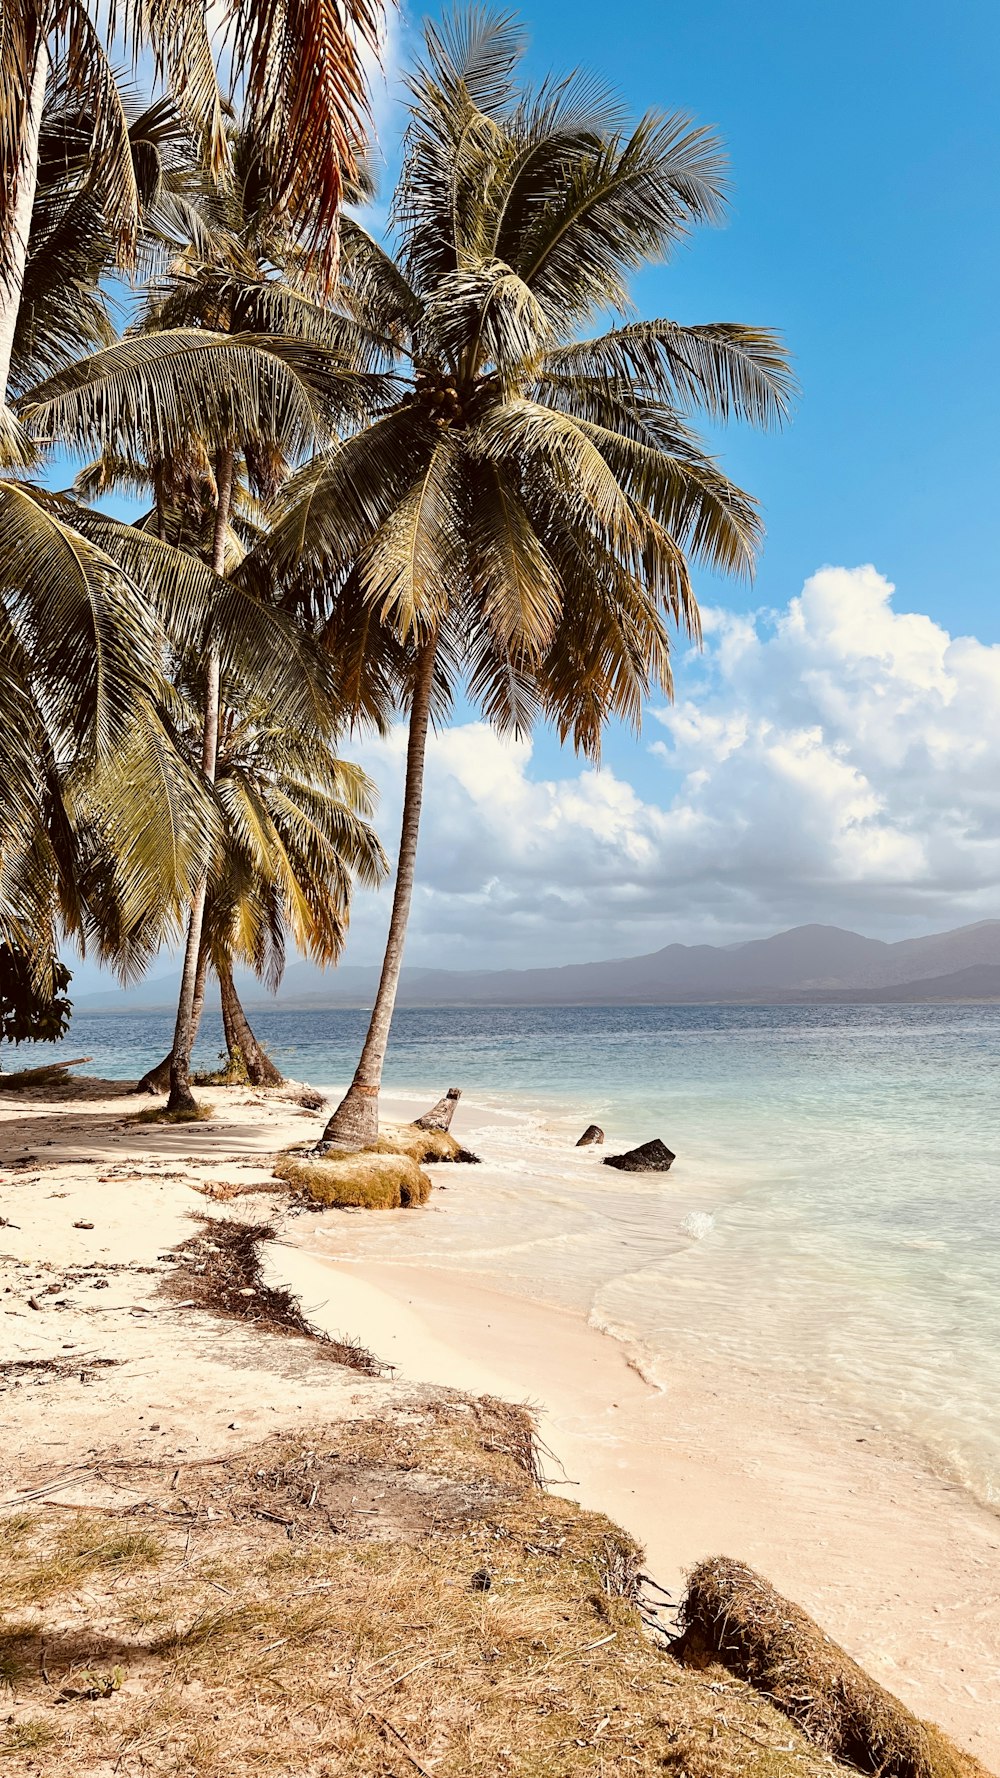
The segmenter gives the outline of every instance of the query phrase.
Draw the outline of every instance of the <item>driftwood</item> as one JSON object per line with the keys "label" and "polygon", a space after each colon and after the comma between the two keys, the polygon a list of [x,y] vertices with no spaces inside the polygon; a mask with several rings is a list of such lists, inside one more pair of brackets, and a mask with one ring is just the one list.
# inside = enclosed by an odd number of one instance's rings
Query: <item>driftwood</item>
{"label": "driftwood", "polygon": [[604,1131],[595,1124],[590,1124],[576,1143],[577,1147],[589,1145],[603,1145],[605,1138]]}
{"label": "driftwood", "polygon": [[603,1157],[603,1164],[625,1171],[635,1172],[668,1171],[675,1158],[675,1154],[658,1137],[620,1155]]}
{"label": "driftwood", "polygon": [[414,1121],[416,1127],[424,1130],[448,1132],[458,1101],[461,1096],[461,1089],[451,1087],[444,1096],[426,1113]]}
{"label": "driftwood", "polygon": [[29,1085],[44,1085],[50,1078],[77,1066],[92,1062],[93,1056],[82,1056],[65,1061],[55,1062],[17,1071],[12,1074],[0,1074],[0,1086],[10,1090]]}

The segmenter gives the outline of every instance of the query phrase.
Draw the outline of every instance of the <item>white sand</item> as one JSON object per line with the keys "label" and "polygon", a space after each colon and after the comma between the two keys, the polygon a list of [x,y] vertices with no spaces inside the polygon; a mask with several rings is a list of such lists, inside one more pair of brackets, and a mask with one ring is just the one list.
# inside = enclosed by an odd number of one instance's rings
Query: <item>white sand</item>
{"label": "white sand", "polygon": [[[8,1367],[53,1362],[68,1369],[64,1377],[45,1370],[0,1371],[0,1503],[26,1488],[82,1468],[81,1479],[59,1493],[59,1500],[87,1500],[92,1459],[195,1460],[298,1424],[366,1411],[388,1388],[352,1371],[316,1361],[307,1342],[285,1340],[171,1301],[156,1292],[173,1265],[161,1256],[196,1233],[204,1216],[265,1222],[284,1201],[256,1193],[220,1202],[204,1195],[204,1188],[262,1186],[272,1177],[268,1154],[318,1126],[296,1107],[241,1091],[198,1091],[221,1106],[219,1123],[178,1126],[135,1126],[134,1114],[150,1101],[111,1097],[98,1092],[54,1103],[38,1095],[0,1098],[0,1213],[11,1226],[0,1226],[0,1363]],[[95,1359],[115,1362],[79,1376]]]}
{"label": "white sand", "polygon": [[[269,1153],[316,1130],[319,1120],[249,1092],[211,1092],[221,1114],[214,1125],[139,1127],[125,1121],[137,1102],[84,1094],[66,1102],[0,1099],[0,1214],[18,1227],[0,1226],[0,1360],[117,1361],[85,1384],[76,1375],[0,1376],[0,1505],[31,1485],[71,1476],[59,1500],[88,1500],[94,1456],[188,1460],[220,1453],[279,1428],[376,1410],[412,1382],[502,1393],[539,1404],[555,1485],[582,1503],[606,1510],[644,1541],[652,1574],[674,1591],[690,1562],[720,1551],[748,1559],[804,1605],[880,1679],[1000,1770],[1000,1519],[928,1473],[920,1458],[865,1426],[826,1421],[821,1403],[775,1400],[756,1378],[687,1366],[658,1394],[631,1368],[625,1349],[574,1314],[488,1289],[472,1275],[427,1267],[318,1257],[323,1242],[347,1253],[364,1213],[290,1217],[271,1255],[274,1272],[292,1284],[319,1325],[353,1335],[398,1367],[396,1381],[379,1383],[313,1360],[308,1347],[169,1303],[155,1291],[169,1263],[158,1258],[193,1232],[202,1214],[265,1220],[281,1208],[268,1194],[215,1202],[196,1188],[267,1183]],[[109,1267],[107,1289],[65,1280],[88,1261]],[[384,1115],[412,1116],[413,1104],[385,1104]],[[489,1165],[476,1170],[477,1187],[490,1190]]]}
{"label": "white sand", "polygon": [[[349,1258],[354,1217],[333,1213],[292,1224],[286,1245],[271,1251],[274,1274],[290,1284],[319,1326],[351,1332],[407,1379],[511,1396],[537,1404],[554,1487],[584,1504],[607,1512],[644,1543],[651,1573],[676,1596],[685,1570],[702,1557],[723,1553],[748,1560],[803,1605],[874,1674],[921,1714],[937,1721],[985,1762],[1000,1768],[1000,1518],[930,1472],[918,1451],[904,1449],[867,1424],[828,1420],[822,1403],[777,1401],[760,1379],[709,1366],[672,1375],[665,1393],[654,1389],[632,1368],[626,1349],[570,1312],[502,1293],[472,1276],[441,1268]],[[467,1113],[455,1130],[477,1147],[474,1122]],[[386,1115],[413,1116],[412,1101],[386,1103]],[[340,1262],[316,1253],[333,1239],[345,1252]],[[490,1191],[489,1165],[476,1170],[476,1187]]]}

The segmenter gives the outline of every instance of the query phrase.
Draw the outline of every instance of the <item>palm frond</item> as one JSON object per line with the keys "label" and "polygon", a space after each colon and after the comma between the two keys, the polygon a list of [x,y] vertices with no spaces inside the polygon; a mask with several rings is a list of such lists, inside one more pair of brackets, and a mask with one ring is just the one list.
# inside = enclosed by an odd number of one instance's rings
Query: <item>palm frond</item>
{"label": "palm frond", "polygon": [[573,325],[597,310],[629,308],[627,276],[644,264],[664,258],[696,225],[721,221],[724,205],[724,160],[717,137],[682,114],[663,117],[650,113],[642,119],[626,140],[613,137],[574,159],[548,196],[533,225],[526,230],[512,260],[513,267],[569,332]]}
{"label": "palm frond", "polygon": [[430,634],[445,612],[453,586],[465,567],[461,504],[462,450],[455,438],[444,434],[432,445],[424,471],[377,530],[360,564],[363,588],[385,624],[403,641]]}
{"label": "palm frond", "polygon": [[495,403],[474,429],[472,448],[477,455],[518,466],[523,482],[530,481],[533,474],[542,473],[547,481],[561,488],[564,498],[575,505],[587,522],[595,522],[624,546],[639,535],[641,524],[630,498],[620,484],[605,452],[593,441],[592,432],[570,416],[522,398]]}
{"label": "palm frond", "polygon": [[101,755],[118,746],[159,672],[155,649],[149,633],[149,612],[134,582],[109,555],[42,504],[25,484],[0,480],[0,598],[31,657],[34,681],[58,732],[69,735],[85,731]]}
{"label": "palm frond", "polygon": [[323,581],[354,564],[424,471],[437,435],[406,407],[374,420],[363,432],[333,445],[289,480],[279,500],[271,533],[248,559],[248,573],[259,567],[273,582],[320,590]]}
{"label": "palm frond", "polygon": [[145,454],[166,459],[192,436],[209,435],[217,447],[259,437],[279,440],[290,455],[304,452],[317,436],[320,403],[307,378],[301,354],[295,367],[284,342],[183,329],[149,335],[133,334],[76,363],[29,392],[18,407],[28,433],[41,440],[69,442],[82,449],[130,453],[138,443]]}
{"label": "palm frond", "polygon": [[571,389],[574,378],[589,386],[603,378],[632,388],[666,404],[704,411],[719,421],[735,418],[766,427],[779,424],[786,418],[797,386],[781,336],[771,330],[723,322],[690,327],[666,320],[639,321],[612,330],[596,339],[559,347],[548,354],[540,385],[545,388],[549,375],[558,379],[562,388]]}
{"label": "palm frond", "polygon": [[492,459],[477,466],[470,502],[469,555],[474,565],[473,579],[478,621],[504,658],[518,671],[537,662],[550,642],[561,608],[562,589],[559,576],[525,508],[516,472],[503,460]]}
{"label": "palm frond", "polygon": [[473,378],[488,368],[494,370],[503,389],[516,389],[524,380],[526,368],[538,363],[553,335],[549,316],[529,287],[502,261],[490,261],[472,270],[458,270],[441,278],[426,308],[414,340],[417,356],[441,357],[465,378]]}

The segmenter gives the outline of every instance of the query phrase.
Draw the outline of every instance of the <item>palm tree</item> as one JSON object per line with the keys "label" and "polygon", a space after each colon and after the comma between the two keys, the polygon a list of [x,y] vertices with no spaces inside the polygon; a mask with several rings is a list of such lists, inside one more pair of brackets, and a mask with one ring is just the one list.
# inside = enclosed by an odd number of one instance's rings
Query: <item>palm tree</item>
{"label": "palm tree", "polygon": [[[161,598],[158,578],[187,589],[188,604],[171,612],[164,639],[198,635],[204,720],[200,773],[202,787],[211,800],[218,740],[224,638],[255,650],[258,669],[268,679],[297,680],[303,721],[308,723],[318,691],[298,654],[292,626],[223,578],[237,458],[257,449],[266,454],[277,442],[293,459],[324,431],[337,387],[348,404],[357,398],[357,380],[344,371],[340,356],[313,348],[305,365],[298,345],[191,329],[131,335],[59,372],[21,399],[18,410],[31,437],[126,460],[159,464],[186,462],[200,451],[212,466],[208,558],[197,575],[191,554],[143,531],[74,509],[74,529],[86,546],[95,540],[122,572],[142,578],[149,609],[156,610]],[[192,1015],[212,831],[207,825],[191,904],[172,1068],[171,1096],[175,1105],[192,1105],[189,1078]]]}
{"label": "palm tree", "polygon": [[[233,964],[244,963],[274,992],[282,978],[288,940],[323,966],[337,960],[346,936],[354,880],[373,888],[387,871],[383,851],[370,825],[374,789],[363,771],[335,755],[337,707],[329,698],[326,733],[317,719],[303,732],[299,701],[261,690],[257,680],[226,671],[214,790],[221,834],[207,876],[204,924],[199,952],[191,1040],[194,1044],[210,967],[218,980],[226,1041],[233,1067],[254,1085],[277,1085],[281,1078],[257,1040],[238,997]],[[171,711],[173,733],[184,756],[195,764],[200,753],[202,730],[197,671],[187,680],[179,671]],[[169,1084],[170,1054],[144,1077],[137,1090],[159,1090]]]}
{"label": "palm tree", "polygon": [[[209,7],[204,0],[124,0],[116,13],[137,58],[148,50],[200,144],[203,162],[215,178],[225,173],[230,161],[219,69],[232,74],[236,98],[268,152],[275,212],[293,216],[306,232],[310,251],[328,282],[336,266],[336,220],[346,174],[351,176],[368,113],[364,49],[378,50],[384,15],[378,0],[260,0]],[[5,0],[0,16],[0,233],[0,406],[6,398],[7,377],[29,249],[46,95],[56,77],[72,100],[87,139],[86,157],[121,264],[126,269],[134,256],[140,220],[140,200],[128,138],[128,120],[102,29],[102,10],[94,0]]]}
{"label": "palm tree", "polygon": [[[0,408],[0,722],[6,767],[0,785],[0,932],[37,975],[40,992],[52,974],[60,925],[82,939],[93,921],[84,879],[92,875],[96,835],[103,835],[109,849],[102,894],[117,903],[116,927],[134,933],[187,889],[205,855],[210,830],[198,785],[172,750],[156,714],[160,660],[140,584],[95,541],[77,533],[70,509],[36,485],[27,473],[41,466],[40,453],[8,409]],[[39,133],[36,185],[15,327],[2,343],[10,384],[15,392],[113,335],[99,281],[116,257],[106,173],[86,157],[91,134],[63,65],[53,68]],[[159,189],[179,148],[176,117],[163,103],[122,128],[132,187],[143,202]],[[181,593],[173,570],[161,589],[168,602]],[[149,810],[162,806],[166,819],[150,823]],[[115,961],[130,968],[128,948]]]}
{"label": "palm tree", "polygon": [[[255,527],[247,515],[255,505],[258,521],[284,475],[314,436],[358,417],[384,396],[384,381],[357,369],[355,331],[308,293],[317,283],[305,229],[275,223],[272,173],[266,154],[248,128],[228,132],[232,174],[214,186],[203,182],[158,203],[159,246],[168,263],[138,322],[123,341],[78,363],[30,395],[26,409],[35,425],[47,423],[65,437],[101,448],[78,487],[90,495],[122,487],[153,490],[153,508],[138,524],[176,549],[200,554],[219,578],[237,569]],[[189,919],[170,1067],[170,1107],[191,1109],[190,1057],[204,995],[207,956],[201,939],[210,877],[206,870],[196,888]],[[219,645],[207,633],[200,663],[203,716],[200,768],[209,790],[217,775],[220,726],[225,717]],[[285,286],[274,274],[284,260],[298,283]],[[161,1065],[144,1077],[142,1086],[159,1084]]]}
{"label": "palm tree", "polygon": [[[370,1026],[352,1085],[326,1128],[325,1142],[357,1148],[377,1134],[379,1091],[412,893],[428,729],[459,681],[501,732],[525,732],[539,715],[593,759],[611,716],[638,724],[644,696],[654,684],[670,692],[669,623],[699,634],[690,561],[731,573],[750,573],[762,530],[755,502],[727,478],[690,429],[690,410],[767,425],[784,416],[794,386],[781,340],[769,330],[730,323],[687,326],[668,320],[628,321],[628,275],[669,255],[697,225],[720,221],[725,206],[724,163],[717,139],[682,116],[647,115],[630,129],[615,98],[579,76],[529,93],[515,85],[521,38],[511,21],[474,11],[426,32],[426,56],[410,80],[410,120],[394,207],[395,255],[345,218],[339,305],[360,330],[390,348],[409,385],[367,425],[337,442],[287,484],[280,519],[259,550],[290,601],[325,610],[331,644],[350,654],[393,641],[409,719],[404,805],[388,943]],[[611,312],[616,324],[588,340],[580,331]]]}
{"label": "palm tree", "polygon": [[353,881],[374,887],[385,874],[387,861],[367,819],[372,809],[372,787],[361,770],[333,756],[328,742],[314,733],[302,736],[247,701],[237,715],[229,713],[221,745],[217,787],[224,818],[225,842],[218,871],[210,878],[206,919],[206,943],[220,987],[223,1022],[231,1064],[241,1065],[252,1084],[276,1084],[281,1078],[260,1047],[240,1003],[233,977],[233,961],[245,962],[273,992],[283,972],[287,939],[323,966],[338,959],[346,935]]}
{"label": "palm tree", "polygon": [[[116,526],[99,529],[24,477],[39,459],[33,440],[0,399],[0,715],[10,766],[0,790],[0,935],[16,950],[27,947],[41,988],[51,969],[59,926],[96,939],[101,954],[127,971],[142,959],[145,936],[160,931],[202,882],[218,824],[204,791],[210,774],[192,778],[160,723],[163,624],[181,607],[187,629],[206,587],[176,553],[141,549]],[[6,174],[0,190],[0,397],[12,390],[33,435],[55,439],[69,409],[88,435],[114,433],[114,401],[124,399],[161,452],[180,453],[178,419],[191,431],[193,411],[223,432],[260,403],[295,429],[303,420],[300,379],[243,340],[218,375],[207,365],[213,341],[167,341],[168,364],[138,359],[127,343],[96,371],[101,391],[84,414],[95,363],[74,376],[70,369],[79,353],[114,341],[102,280],[107,271],[132,264],[140,225],[171,223],[185,210],[191,125],[216,178],[226,171],[229,153],[203,6],[186,0],[122,9],[136,45],[147,29],[160,65],[177,87],[177,105],[165,97],[132,122],[85,0],[12,0],[0,10],[0,149]],[[365,91],[357,43],[376,32],[379,14],[366,0],[319,0],[305,10],[276,5],[213,11],[216,48],[248,52],[245,98],[260,139],[267,143],[272,211],[297,222],[303,256],[317,285],[331,273],[330,226],[357,135]],[[234,605],[211,584],[204,610],[224,631]],[[31,384],[52,371],[64,377],[36,400]],[[296,150],[311,143],[307,192]],[[253,634],[260,640],[259,611],[250,615]]]}

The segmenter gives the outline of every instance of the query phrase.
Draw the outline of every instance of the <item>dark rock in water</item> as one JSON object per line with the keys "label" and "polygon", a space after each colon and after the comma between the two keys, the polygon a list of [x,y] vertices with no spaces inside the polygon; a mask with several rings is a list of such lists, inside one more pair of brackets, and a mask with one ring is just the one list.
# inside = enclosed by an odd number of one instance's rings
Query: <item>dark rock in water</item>
{"label": "dark rock in water", "polygon": [[445,1132],[449,1130],[456,1106],[461,1095],[461,1089],[451,1088],[428,1112],[414,1121],[416,1127],[424,1130]]}
{"label": "dark rock in water", "polygon": [[603,1130],[595,1124],[590,1124],[577,1143],[578,1147],[592,1144],[599,1145],[603,1144],[605,1138]]}
{"label": "dark rock in water", "polygon": [[620,1155],[603,1157],[603,1164],[625,1171],[668,1171],[675,1158],[675,1154],[659,1139],[654,1139]]}

